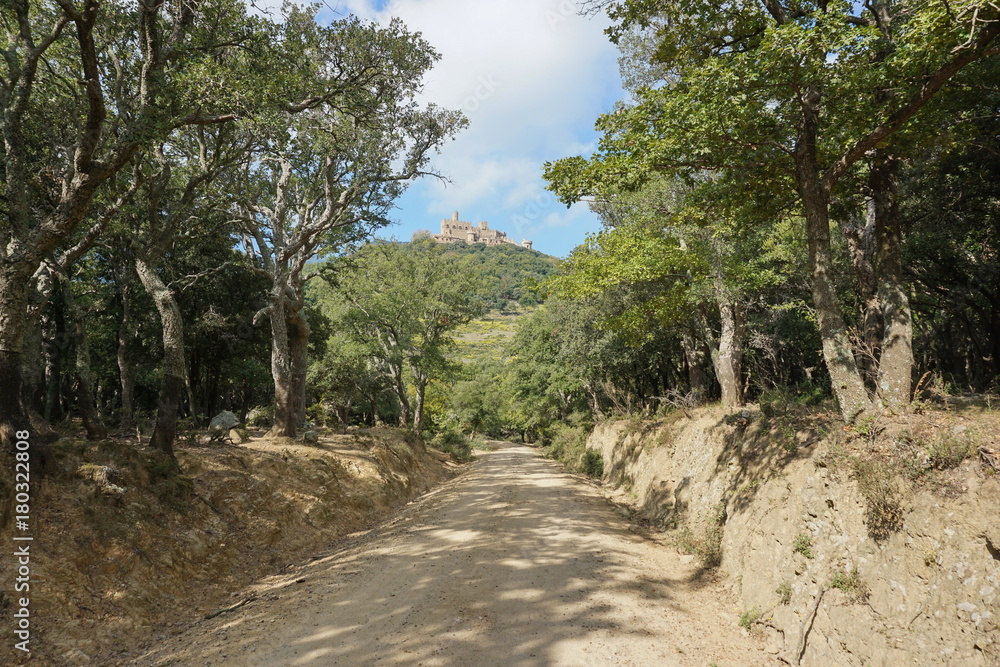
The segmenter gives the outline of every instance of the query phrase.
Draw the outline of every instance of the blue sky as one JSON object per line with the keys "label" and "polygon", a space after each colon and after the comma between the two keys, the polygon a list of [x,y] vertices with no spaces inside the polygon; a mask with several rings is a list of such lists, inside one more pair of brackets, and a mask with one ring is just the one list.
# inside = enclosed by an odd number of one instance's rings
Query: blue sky
{"label": "blue sky", "polygon": [[471,125],[434,159],[434,166],[453,182],[445,185],[430,178],[414,184],[399,201],[398,224],[385,230],[385,235],[408,241],[414,231],[425,228],[438,233],[441,220],[458,210],[463,221],[485,221],[517,240],[530,239],[537,250],[563,258],[600,224],[584,203],[568,209],[545,190],[541,175],[543,162],[577,154],[591,155],[598,139],[592,127],[597,117],[622,98],[616,50],[603,33],[607,18],[577,16],[575,2],[564,0],[325,0],[321,18],[349,12],[384,24],[394,15],[425,37],[441,54],[441,60],[427,78],[423,100],[464,111]]}

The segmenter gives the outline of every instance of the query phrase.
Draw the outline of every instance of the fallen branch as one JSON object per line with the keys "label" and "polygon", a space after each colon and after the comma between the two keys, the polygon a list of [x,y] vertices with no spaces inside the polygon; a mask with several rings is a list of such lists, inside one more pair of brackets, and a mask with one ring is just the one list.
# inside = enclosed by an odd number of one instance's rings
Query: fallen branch
{"label": "fallen branch", "polygon": [[229,607],[218,610],[205,615],[203,619],[208,620],[214,618],[225,613],[231,612],[257,599],[257,595],[251,595],[241,601]]}

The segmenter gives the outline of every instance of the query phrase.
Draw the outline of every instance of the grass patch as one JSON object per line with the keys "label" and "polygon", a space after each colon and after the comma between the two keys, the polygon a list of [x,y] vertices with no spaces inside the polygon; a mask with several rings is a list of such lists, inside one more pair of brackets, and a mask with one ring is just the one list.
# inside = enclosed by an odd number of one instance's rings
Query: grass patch
{"label": "grass patch", "polygon": [[946,435],[936,439],[928,446],[927,451],[930,466],[937,470],[945,470],[957,467],[966,459],[974,457],[978,453],[978,448],[972,438],[959,435]]}
{"label": "grass patch", "polygon": [[868,598],[869,589],[866,583],[860,576],[856,567],[849,572],[843,571],[836,572],[830,582],[830,587],[839,589],[855,602],[860,602]]}
{"label": "grass patch", "polygon": [[687,525],[680,527],[674,538],[674,545],[683,553],[697,556],[705,568],[715,568],[721,563],[722,555],[722,540],[724,532],[725,514],[725,509],[724,505],[718,505],[707,518],[705,529],[702,534],[698,535]]}
{"label": "grass patch", "polygon": [[811,536],[806,533],[800,533],[795,539],[793,543],[793,551],[798,553],[811,560],[814,556],[812,550],[812,543]]}
{"label": "grass patch", "polygon": [[749,630],[762,616],[762,612],[756,604],[755,606],[742,612],[738,623],[740,627]]}

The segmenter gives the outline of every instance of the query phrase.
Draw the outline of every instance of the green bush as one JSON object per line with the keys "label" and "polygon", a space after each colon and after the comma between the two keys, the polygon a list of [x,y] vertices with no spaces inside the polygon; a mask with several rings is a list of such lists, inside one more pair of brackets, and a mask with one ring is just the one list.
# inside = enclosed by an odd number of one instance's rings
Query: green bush
{"label": "green bush", "polygon": [[600,453],[591,449],[587,449],[584,455],[582,464],[584,473],[591,477],[602,478],[604,470],[604,462]]}
{"label": "green bush", "polygon": [[857,602],[862,601],[867,598],[869,592],[867,584],[862,580],[856,567],[850,572],[840,571],[836,572],[831,580],[830,585],[832,588],[836,588],[844,592],[848,597]]}
{"label": "green bush", "polygon": [[565,464],[572,470],[586,474],[593,477],[602,477],[604,469],[604,464],[600,453],[587,448],[586,443],[590,430],[590,424],[583,423],[575,426],[564,424],[558,425],[548,433],[547,455]]}
{"label": "green bush", "polygon": [[471,460],[472,456],[472,447],[471,443],[467,437],[459,431],[454,429],[445,429],[435,435],[430,442],[431,446],[443,452],[450,454],[456,461],[463,462]]}
{"label": "green bush", "polygon": [[966,459],[975,455],[978,450],[972,438],[963,438],[959,436],[944,436],[934,440],[928,449],[928,456],[931,467],[938,470],[944,470],[956,467]]}
{"label": "green bush", "polygon": [[796,552],[801,554],[807,558],[812,559],[814,556],[811,549],[812,545],[811,537],[806,533],[800,533],[795,539],[793,543],[793,550]]}

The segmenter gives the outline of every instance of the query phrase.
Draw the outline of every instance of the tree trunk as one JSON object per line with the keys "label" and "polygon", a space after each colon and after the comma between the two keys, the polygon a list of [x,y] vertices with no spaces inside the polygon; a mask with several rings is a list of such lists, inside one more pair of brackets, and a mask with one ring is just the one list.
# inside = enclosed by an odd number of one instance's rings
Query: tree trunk
{"label": "tree trunk", "polygon": [[415,373],[415,378],[416,392],[414,405],[413,424],[413,429],[419,432],[422,424],[423,418],[426,388],[428,381],[426,375]]}
{"label": "tree trunk", "polygon": [[841,224],[852,261],[859,294],[862,305],[860,342],[863,348],[859,361],[865,379],[874,388],[883,335],[882,307],[879,300],[875,263],[875,252],[876,244],[875,231],[876,223],[875,208],[872,204],[873,198],[869,196],[866,202],[866,210],[863,220],[854,217],[843,220]]}
{"label": "tree trunk", "polygon": [[832,383],[832,388],[844,420],[851,424],[862,414],[870,412],[873,408],[857,366],[831,277],[831,261],[829,215],[829,196],[820,179],[817,163],[816,140],[818,129],[820,93],[810,88],[801,100],[801,119],[795,153],[797,183],[805,218],[812,282],[812,288],[824,358]]}
{"label": "tree trunk", "polygon": [[127,284],[120,280],[119,287],[123,309],[123,313],[117,337],[117,361],[122,392],[121,397],[121,418],[118,426],[123,432],[131,431],[133,427],[134,405],[134,381],[129,361],[129,341],[132,335],[132,319],[131,300],[128,294]]}
{"label": "tree trunk", "polygon": [[708,392],[708,382],[705,370],[705,366],[708,360],[708,352],[706,347],[691,330],[684,330],[681,342],[688,373],[688,379],[691,393],[696,401],[700,403],[704,401]]}
{"label": "tree trunk", "polygon": [[107,429],[99,417],[94,396],[94,384],[84,318],[76,303],[69,280],[65,274],[61,274],[63,300],[69,320],[70,337],[76,350],[75,373],[77,388],[77,403],[88,440],[99,440],[107,437]]}
{"label": "tree trunk", "polygon": [[306,419],[306,379],[308,367],[308,342],[310,330],[304,311],[301,307],[295,313],[286,313],[286,320],[291,366],[292,392],[292,416],[294,425],[298,428],[304,427]]}
{"label": "tree trunk", "polygon": [[295,437],[296,432],[295,423],[293,379],[288,327],[286,322],[283,289],[275,287],[270,296],[270,317],[272,337],[271,356],[271,368],[275,394],[275,407],[273,424],[270,434],[276,437]]}
{"label": "tree trunk", "polygon": [[164,351],[163,364],[163,376],[158,399],[156,424],[149,444],[170,457],[174,457],[173,448],[178,412],[186,377],[184,350],[183,321],[180,310],[172,292],[167,287],[153,268],[144,259],[136,258],[135,263],[136,271],[145,289],[154,301],[161,321]]}
{"label": "tree trunk", "polygon": [[410,424],[410,402],[407,393],[403,376],[403,370],[401,365],[397,366],[391,366],[391,371],[395,389],[400,405],[399,426],[406,429]]}
{"label": "tree trunk", "polygon": [[5,454],[15,452],[15,444],[20,438],[15,437],[18,431],[30,430],[30,424],[21,404],[22,385],[22,352],[27,310],[27,285],[30,277],[10,266],[4,266],[0,276],[0,378],[4,378],[0,384],[0,443]]}
{"label": "tree trunk", "polygon": [[742,305],[722,299],[719,304],[722,329],[719,342],[718,363],[717,371],[721,389],[723,405],[727,408],[738,408],[744,404],[742,375],[742,360],[744,349],[745,321],[745,311]]}
{"label": "tree trunk", "polygon": [[[45,413],[45,368],[43,354],[45,348],[43,330],[43,314],[51,292],[51,287],[43,287],[37,284],[32,286],[26,317],[23,348],[25,352],[22,356],[23,401],[26,409],[41,415]],[[36,275],[36,283],[51,282],[49,277]]]}
{"label": "tree trunk", "polygon": [[869,174],[871,197],[869,207],[875,222],[876,252],[876,266],[878,281],[878,299],[881,305],[884,326],[877,380],[878,393],[883,403],[894,410],[903,410],[910,404],[913,366],[911,310],[902,277],[900,252],[902,239],[897,203],[898,181],[898,160],[882,150],[876,150]]}

